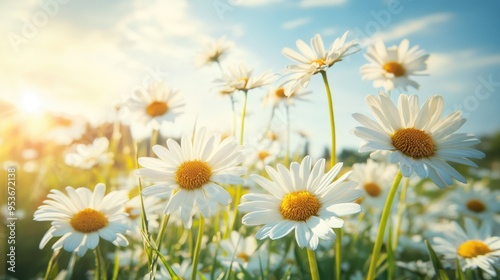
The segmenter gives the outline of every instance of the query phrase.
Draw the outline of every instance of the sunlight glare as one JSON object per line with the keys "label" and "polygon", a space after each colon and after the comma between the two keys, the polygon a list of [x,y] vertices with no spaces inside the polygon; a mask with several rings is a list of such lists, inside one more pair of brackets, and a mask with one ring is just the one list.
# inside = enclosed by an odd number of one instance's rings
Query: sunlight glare
{"label": "sunlight glare", "polygon": [[40,113],[42,108],[42,101],[39,95],[31,91],[24,91],[21,97],[21,101],[20,106],[23,111],[33,114],[34,113]]}

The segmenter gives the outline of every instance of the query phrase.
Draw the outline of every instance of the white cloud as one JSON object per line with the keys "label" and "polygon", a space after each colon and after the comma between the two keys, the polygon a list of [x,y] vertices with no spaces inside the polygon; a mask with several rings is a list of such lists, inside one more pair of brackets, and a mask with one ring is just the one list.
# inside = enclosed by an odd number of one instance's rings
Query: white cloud
{"label": "white cloud", "polygon": [[485,67],[500,65],[500,54],[482,54],[475,50],[462,50],[464,51],[459,51],[447,53],[431,53],[431,54],[428,60],[428,72],[432,75],[448,75],[453,72],[464,71],[469,71]]}
{"label": "white cloud", "polygon": [[300,7],[312,7],[331,6],[336,6],[345,4],[348,1],[346,0],[301,0],[299,4]]}
{"label": "white cloud", "polygon": [[283,2],[283,0],[229,0],[226,2],[230,5],[237,6],[247,6],[251,7],[258,6],[262,6],[274,4],[276,3]]}
{"label": "white cloud", "polygon": [[299,18],[299,19],[288,21],[282,24],[282,28],[287,29],[294,29],[301,26],[305,25],[309,23],[311,19],[309,18]]}
{"label": "white cloud", "polygon": [[373,37],[379,38],[385,41],[389,41],[403,38],[408,36],[422,31],[426,31],[431,30],[437,24],[449,21],[452,17],[452,15],[448,13],[436,13],[419,18],[406,21],[384,32],[377,33]]}

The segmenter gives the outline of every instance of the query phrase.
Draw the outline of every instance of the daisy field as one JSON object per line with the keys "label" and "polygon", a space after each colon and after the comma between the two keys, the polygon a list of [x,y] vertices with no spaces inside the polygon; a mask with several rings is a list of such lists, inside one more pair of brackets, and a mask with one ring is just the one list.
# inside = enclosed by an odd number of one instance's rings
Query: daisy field
{"label": "daisy field", "polygon": [[362,2],[309,0],[209,1],[95,1],[37,0],[29,1],[5,1],[0,4],[0,32],[4,38],[0,44],[0,150],[1,176],[0,279],[199,279],[206,280],[269,279],[497,279],[500,272],[500,103],[500,38],[496,35],[498,3],[409,1],[399,0]]}

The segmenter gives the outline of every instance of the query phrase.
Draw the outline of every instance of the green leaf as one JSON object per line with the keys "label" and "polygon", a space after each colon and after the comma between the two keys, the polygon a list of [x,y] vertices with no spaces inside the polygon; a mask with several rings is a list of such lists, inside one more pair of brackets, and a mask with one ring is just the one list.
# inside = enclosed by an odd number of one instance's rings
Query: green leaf
{"label": "green leaf", "polygon": [[456,258],[456,262],[457,270],[456,268],[455,278],[459,280],[465,280],[466,278],[464,272],[462,270],[460,262],[458,258]]}
{"label": "green leaf", "polygon": [[449,280],[449,278],[446,273],[440,261],[432,247],[428,241],[429,240],[425,240],[425,243],[427,247],[430,258],[436,272],[437,278],[440,280]]}

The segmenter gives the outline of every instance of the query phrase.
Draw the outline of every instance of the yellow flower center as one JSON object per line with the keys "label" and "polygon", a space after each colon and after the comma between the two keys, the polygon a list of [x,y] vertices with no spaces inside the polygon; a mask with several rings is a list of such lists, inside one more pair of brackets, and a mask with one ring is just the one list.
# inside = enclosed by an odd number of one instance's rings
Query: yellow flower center
{"label": "yellow flower center", "polygon": [[243,86],[240,88],[246,88],[249,78],[248,77],[245,77],[241,78],[237,81],[241,81],[244,82]]}
{"label": "yellow flower center", "polygon": [[62,127],[70,127],[73,123],[73,121],[71,119],[60,116],[55,116],[54,115],[53,120],[54,125]]}
{"label": "yellow flower center", "polygon": [[312,61],[312,62],[316,63],[320,66],[322,66],[326,65],[326,63],[324,59],[317,59]]}
{"label": "yellow flower center", "polygon": [[94,232],[108,225],[108,221],[104,214],[96,210],[89,208],[87,208],[75,214],[70,221],[71,226],[77,231],[85,233]]}
{"label": "yellow flower center", "polygon": [[275,90],[275,96],[278,98],[287,98],[287,96],[285,94],[284,89],[283,87],[279,87],[279,88]]}
{"label": "yellow flower center", "polygon": [[424,131],[418,129],[412,128],[405,128],[397,131],[392,137],[392,143],[395,148],[400,151],[404,154],[413,158],[423,158],[433,156],[435,151],[435,145],[431,136]]}
{"label": "yellow flower center", "polygon": [[285,219],[297,221],[306,221],[310,217],[317,214],[320,208],[320,203],[318,199],[313,195],[306,191],[295,191],[297,192],[288,193],[283,199],[281,203],[279,208],[280,212]]}
{"label": "yellow flower center", "polygon": [[181,164],[178,168],[175,175],[176,181],[180,187],[186,190],[192,190],[197,189],[201,187],[205,184],[209,182],[212,172],[211,167],[207,163],[197,160],[187,161]]}
{"label": "yellow flower center", "polygon": [[147,114],[151,116],[151,117],[155,117],[163,115],[168,111],[168,106],[166,102],[158,101],[154,101],[148,105],[146,109]]}
{"label": "yellow flower center", "polygon": [[243,252],[240,253],[236,256],[241,259],[245,262],[248,262],[250,257],[250,256],[246,254]]}
{"label": "yellow flower center", "polygon": [[364,189],[367,194],[372,197],[377,197],[381,194],[382,190],[378,185],[378,184],[371,182],[369,182],[364,185]]}
{"label": "yellow flower center", "polygon": [[140,215],[134,214],[133,211],[134,213],[134,208],[130,207],[126,207],[125,210],[126,214],[127,212],[128,214],[129,219],[133,220],[137,219]]}
{"label": "yellow flower center", "polygon": [[492,251],[486,244],[481,241],[475,240],[470,240],[461,244],[458,249],[457,252],[459,255],[465,258],[474,258],[481,255],[485,255],[491,252]]}
{"label": "yellow flower center", "polygon": [[394,61],[389,61],[391,62],[388,62],[383,65],[383,69],[387,72],[391,73],[396,77],[404,76],[406,72],[405,68],[399,63]]}
{"label": "yellow flower center", "polygon": [[262,161],[264,161],[270,154],[269,152],[265,151],[259,151],[258,154],[258,158]]}
{"label": "yellow flower center", "polygon": [[477,199],[472,199],[468,201],[467,201],[466,205],[469,210],[474,212],[476,213],[480,213],[486,210],[487,207],[486,206],[483,202]]}

